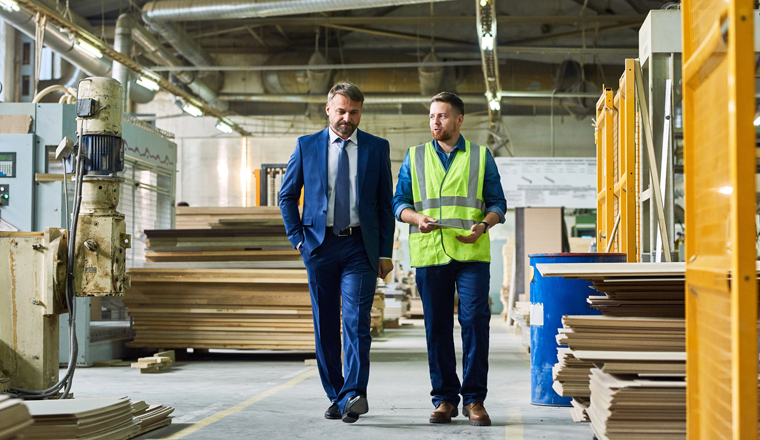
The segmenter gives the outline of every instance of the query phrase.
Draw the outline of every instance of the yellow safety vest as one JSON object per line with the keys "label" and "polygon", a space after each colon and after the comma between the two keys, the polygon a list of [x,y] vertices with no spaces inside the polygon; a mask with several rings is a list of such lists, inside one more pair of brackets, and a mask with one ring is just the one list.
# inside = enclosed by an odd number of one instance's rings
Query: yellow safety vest
{"label": "yellow safety vest", "polygon": [[458,151],[447,172],[439,158],[431,141],[423,145],[410,148],[409,155],[414,204],[414,208],[418,213],[437,219],[439,224],[447,226],[428,233],[421,233],[416,225],[410,225],[409,241],[411,264],[414,267],[445,265],[453,260],[462,261],[490,262],[490,239],[488,233],[484,234],[473,244],[460,243],[455,237],[471,234],[471,227],[485,218],[485,204],[482,196],[487,148],[465,141],[466,152]]}

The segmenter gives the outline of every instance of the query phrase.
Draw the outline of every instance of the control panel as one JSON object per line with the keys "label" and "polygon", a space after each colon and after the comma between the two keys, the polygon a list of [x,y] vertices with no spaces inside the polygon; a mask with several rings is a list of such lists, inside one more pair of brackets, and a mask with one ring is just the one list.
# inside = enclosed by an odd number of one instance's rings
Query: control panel
{"label": "control panel", "polygon": [[9,204],[9,186],[11,185],[5,184],[0,184],[0,206],[8,206]]}
{"label": "control panel", "polygon": [[0,152],[0,178],[16,177],[16,152]]}

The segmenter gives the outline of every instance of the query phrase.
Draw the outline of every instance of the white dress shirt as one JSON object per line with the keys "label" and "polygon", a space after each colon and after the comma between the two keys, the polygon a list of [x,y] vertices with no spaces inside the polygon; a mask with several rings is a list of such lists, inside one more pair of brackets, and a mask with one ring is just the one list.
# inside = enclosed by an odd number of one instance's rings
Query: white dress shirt
{"label": "white dress shirt", "polygon": [[[328,151],[328,172],[327,176],[328,192],[328,202],[326,218],[326,226],[331,229],[334,224],[335,188],[337,176],[339,159],[341,151],[342,139],[330,127],[328,130],[329,134]],[[355,227],[360,225],[357,200],[357,155],[358,151],[357,134],[357,130],[354,130],[347,143],[346,148],[348,154],[349,164],[350,196],[350,222],[349,227]]]}

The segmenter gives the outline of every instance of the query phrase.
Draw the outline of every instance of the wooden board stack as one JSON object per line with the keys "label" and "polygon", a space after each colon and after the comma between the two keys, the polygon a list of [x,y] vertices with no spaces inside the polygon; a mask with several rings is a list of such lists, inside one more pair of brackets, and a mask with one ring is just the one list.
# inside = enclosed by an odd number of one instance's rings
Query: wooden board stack
{"label": "wooden board stack", "polygon": [[34,420],[34,424],[24,429],[22,433],[25,439],[88,439],[119,440],[131,438],[140,434],[140,423],[133,418],[131,402],[126,398],[91,398],[87,399],[29,401],[25,403]]}
{"label": "wooden board stack", "polygon": [[145,267],[129,269],[132,283],[123,300],[134,320],[135,340],[128,344],[133,347],[259,349],[284,350],[314,350],[313,325],[307,275],[299,252],[293,249],[285,234],[285,229],[278,207],[232,208],[177,208],[177,227],[197,229],[153,230],[146,231],[148,248]]}
{"label": "wooden board stack", "polygon": [[211,224],[218,224],[220,219],[235,220],[281,219],[281,215],[279,207],[176,207],[175,224],[175,229],[196,229],[209,228]]}
{"label": "wooden board stack", "polygon": [[595,367],[591,372],[591,402],[587,411],[594,433],[599,440],[647,440],[680,440],[686,438],[686,383],[684,379],[643,379],[633,376],[620,376],[607,373]]}
{"label": "wooden board stack", "polygon": [[20,399],[12,399],[6,395],[0,395],[0,440],[13,440],[22,438],[18,434],[33,423],[32,418],[27,408]]}
{"label": "wooden board stack", "polygon": [[384,332],[384,322],[385,296],[382,291],[378,290],[375,294],[371,311],[371,335],[374,337],[378,336]]}
{"label": "wooden board stack", "polygon": [[169,371],[175,360],[175,352],[172,350],[169,351],[156,353],[152,357],[140,358],[136,362],[131,364],[131,368],[135,369],[139,369],[141,374],[154,374]]}
{"label": "wooden board stack", "polygon": [[129,272],[132,278],[132,288],[127,291],[124,301],[134,319],[135,340],[127,345],[134,347],[258,349],[281,350],[314,350],[313,325],[307,275],[305,269],[189,269],[167,268],[133,268]]}
{"label": "wooden board stack", "polygon": [[174,411],[173,407],[161,405],[149,405],[143,401],[131,403],[132,409],[132,413],[134,420],[138,422],[140,427],[140,435],[145,433],[171,424],[172,420],[170,416]]}

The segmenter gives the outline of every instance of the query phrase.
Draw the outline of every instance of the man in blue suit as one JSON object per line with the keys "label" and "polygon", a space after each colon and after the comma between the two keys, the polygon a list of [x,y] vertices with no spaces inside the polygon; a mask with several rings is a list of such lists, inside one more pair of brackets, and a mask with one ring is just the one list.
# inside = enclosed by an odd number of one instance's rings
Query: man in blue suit
{"label": "man in blue suit", "polygon": [[[318,368],[323,386],[332,404],[325,413],[326,419],[340,419],[351,424],[368,411],[366,392],[369,375],[370,317],[377,277],[383,278],[393,269],[391,260],[395,223],[392,207],[392,180],[388,141],[358,130],[364,96],[354,84],[339,83],[329,91],[326,109],[330,123],[329,127],[315,134],[300,137],[289,161],[280,192],[280,206],[289,240],[300,252],[307,269],[313,313]],[[344,369],[341,373],[340,315],[342,307]],[[299,214],[298,206],[302,188],[304,192],[303,219]]]}

